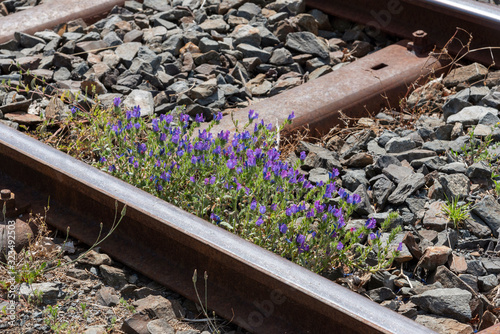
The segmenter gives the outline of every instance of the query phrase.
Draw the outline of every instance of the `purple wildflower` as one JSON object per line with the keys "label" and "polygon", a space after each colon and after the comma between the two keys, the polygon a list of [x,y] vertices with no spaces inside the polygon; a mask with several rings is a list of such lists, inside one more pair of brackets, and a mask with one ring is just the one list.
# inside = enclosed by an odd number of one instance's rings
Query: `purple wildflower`
{"label": "purple wildflower", "polygon": [[121,101],[120,97],[115,97],[113,101],[113,103],[115,107],[119,107],[120,103],[121,105]]}
{"label": "purple wildflower", "polygon": [[249,109],[249,113],[248,116],[249,120],[253,120],[258,118],[259,115],[256,113],[255,112],[255,111],[251,109],[250,111]]}
{"label": "purple wildflower", "polygon": [[220,217],[214,213],[211,213],[210,218],[215,221],[218,222],[220,221]]}
{"label": "purple wildflower", "polygon": [[288,120],[290,121],[295,118],[295,115],[293,110],[292,113],[288,116]]}
{"label": "purple wildflower", "polygon": [[116,170],[116,168],[114,164],[112,166],[111,164],[108,168],[108,171],[113,172],[117,171]]}
{"label": "purple wildflower", "polygon": [[338,249],[336,250],[342,250],[344,248],[344,244],[343,246],[342,242],[339,241],[336,248]]}
{"label": "purple wildflower", "polygon": [[259,211],[262,215],[263,214],[266,212],[266,206],[263,205],[259,207]]}
{"label": "purple wildflower", "polygon": [[372,229],[375,228],[376,224],[376,220],[373,218],[371,218],[366,221],[365,225],[368,229]]}
{"label": "purple wildflower", "polygon": [[262,218],[262,216],[261,216],[257,219],[256,224],[257,226],[261,226],[264,222]]}
{"label": "purple wildflower", "polygon": [[303,152],[300,152],[300,160],[303,160],[301,161],[305,160],[306,156],[306,152],[305,151],[301,151]]}
{"label": "purple wildflower", "polygon": [[257,203],[255,199],[253,199],[250,206],[251,210],[256,210],[257,206]]}
{"label": "purple wildflower", "polygon": [[287,232],[288,228],[286,224],[284,222],[283,224],[279,225],[279,231],[284,234]]}
{"label": "purple wildflower", "polygon": [[401,242],[400,242],[396,250],[398,251],[402,251],[403,247],[403,243]]}
{"label": "purple wildflower", "polygon": [[236,159],[230,159],[226,162],[228,163],[226,164],[229,169],[234,169],[236,167],[237,161]]}

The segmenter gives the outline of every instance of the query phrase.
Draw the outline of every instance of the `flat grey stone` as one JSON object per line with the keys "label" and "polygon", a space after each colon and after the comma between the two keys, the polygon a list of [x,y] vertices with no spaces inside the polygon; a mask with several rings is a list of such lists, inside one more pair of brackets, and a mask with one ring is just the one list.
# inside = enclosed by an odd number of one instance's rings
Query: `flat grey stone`
{"label": "flat grey stone", "polygon": [[453,162],[448,164],[447,164],[439,168],[438,171],[449,174],[458,173],[466,174],[467,167],[465,163],[459,162]]}
{"label": "flat grey stone", "polygon": [[392,164],[388,166],[384,168],[383,167],[382,173],[393,182],[397,184],[399,184],[402,180],[411,175],[415,172],[410,168],[402,166]]}
{"label": "flat grey stone", "polygon": [[401,204],[412,194],[417,190],[421,188],[425,183],[425,176],[420,173],[415,173],[415,174],[408,176],[401,181],[397,186],[393,193],[388,197],[388,202],[396,205]]}
{"label": "flat grey stone", "polygon": [[439,183],[443,186],[444,192],[448,199],[463,199],[469,195],[470,191],[470,181],[468,177],[462,174],[457,173],[455,174],[440,174],[438,178]]}
{"label": "flat grey stone", "polygon": [[326,45],[316,37],[313,33],[309,32],[298,32],[294,33],[288,33],[286,41],[286,47],[293,50],[298,52],[307,53],[323,58],[329,57],[329,51]]}
{"label": "flat grey stone", "polygon": [[135,106],[140,106],[141,116],[149,116],[153,115],[154,111],[154,100],[151,92],[140,90],[132,90],[132,91],[123,102],[124,107],[128,109],[128,110],[132,110]]}
{"label": "flat grey stone", "polygon": [[426,291],[419,295],[410,297],[410,301],[418,306],[423,310],[434,314],[447,316],[456,319],[456,320],[465,322],[471,320],[472,316],[469,302],[473,295],[468,291],[456,288],[450,288],[448,289],[437,289]]}
{"label": "flat grey stone", "polygon": [[411,161],[428,157],[432,157],[437,155],[436,152],[430,150],[418,149],[414,149],[412,150],[399,153],[395,153],[389,154],[394,157],[396,157],[399,161],[408,160],[406,161]]}
{"label": "flat grey stone", "polygon": [[376,204],[378,208],[383,208],[385,205],[389,196],[394,190],[397,186],[386,177],[385,176],[378,179],[372,187],[373,197],[374,204]]}
{"label": "flat grey stone", "polygon": [[473,207],[472,212],[477,215],[480,219],[486,223],[495,237],[499,236],[498,235],[498,230],[500,227],[500,206],[496,200],[491,196],[486,196],[478,203]]}
{"label": "flat grey stone", "polygon": [[385,146],[385,150],[389,153],[398,153],[408,151],[416,147],[416,145],[415,141],[414,141],[409,138],[393,137],[395,138],[392,138],[387,142]]}
{"label": "flat grey stone", "polygon": [[447,124],[459,122],[466,126],[477,125],[481,119],[489,113],[494,115],[498,115],[498,110],[489,107],[475,106],[470,106],[464,108],[459,112],[447,118]]}

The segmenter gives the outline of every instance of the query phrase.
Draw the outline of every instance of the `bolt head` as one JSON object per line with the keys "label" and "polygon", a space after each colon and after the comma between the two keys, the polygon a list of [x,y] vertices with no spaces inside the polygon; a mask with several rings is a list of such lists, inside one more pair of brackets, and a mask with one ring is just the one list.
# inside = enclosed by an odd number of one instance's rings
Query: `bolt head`
{"label": "bolt head", "polygon": [[8,189],[4,189],[0,190],[0,195],[1,199],[10,199],[11,197],[11,191]]}

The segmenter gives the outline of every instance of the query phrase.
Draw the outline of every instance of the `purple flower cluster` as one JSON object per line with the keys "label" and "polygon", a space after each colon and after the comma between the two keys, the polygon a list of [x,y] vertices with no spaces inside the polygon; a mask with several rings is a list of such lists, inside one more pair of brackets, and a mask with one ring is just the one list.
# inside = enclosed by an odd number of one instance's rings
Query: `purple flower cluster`
{"label": "purple flower cluster", "polygon": [[[349,242],[345,237],[354,233],[356,238],[361,239],[366,235],[373,241],[379,236],[371,232],[376,226],[375,219],[368,220],[363,230],[345,230],[345,219],[362,199],[358,194],[352,194],[342,188],[338,188],[334,180],[339,174],[338,169],[332,169],[328,183],[319,182],[315,184],[306,179],[300,167],[308,154],[300,152],[300,160],[294,165],[283,160],[275,142],[276,132],[271,124],[266,124],[262,121],[254,123],[253,133],[246,130],[231,134],[228,130],[213,134],[206,130],[196,130],[190,126],[191,120],[189,116],[181,113],[176,121],[171,114],[154,118],[148,125],[141,117],[140,108],[136,106],[113,124],[108,124],[108,128],[119,151],[100,160],[100,164],[106,166],[108,170],[149,190],[177,205],[225,227],[234,226],[236,232],[272,249],[287,249],[282,254],[292,259],[297,255],[314,257],[314,252],[327,243],[330,250],[343,251]],[[254,110],[250,110],[248,116],[250,123],[259,117]],[[196,115],[194,122],[203,122],[203,115]],[[122,101],[115,99],[114,104],[117,109]],[[220,113],[215,116],[215,123],[223,117]],[[288,123],[296,116],[292,113],[287,119]],[[331,199],[338,196],[339,200],[333,205]]]}

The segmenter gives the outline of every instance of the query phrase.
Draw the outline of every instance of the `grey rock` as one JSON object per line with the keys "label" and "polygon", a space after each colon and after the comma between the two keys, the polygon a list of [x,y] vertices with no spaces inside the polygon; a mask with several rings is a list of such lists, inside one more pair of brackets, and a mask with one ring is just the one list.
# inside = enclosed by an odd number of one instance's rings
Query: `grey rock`
{"label": "grey rock", "polygon": [[97,253],[96,251],[92,250],[88,252],[84,255],[86,256],[78,260],[79,263],[94,266],[99,266],[103,264],[109,265],[113,264],[111,259],[107,254]]}
{"label": "grey rock", "polygon": [[136,313],[129,317],[125,319],[120,330],[127,334],[149,334],[149,329],[148,331],[147,325],[150,320],[149,315],[138,313]]}
{"label": "grey rock", "polygon": [[119,296],[117,295],[115,290],[111,287],[102,287],[97,293],[97,299],[98,301],[101,305],[110,307],[118,305],[119,301]]}
{"label": "grey rock", "polygon": [[426,315],[420,314],[416,316],[415,321],[420,324],[435,332],[444,334],[451,333],[458,333],[469,334],[473,333],[473,329],[470,325],[461,323],[456,320],[444,317],[440,317],[432,315]]}
{"label": "grey rock", "polygon": [[278,48],[273,51],[273,52],[271,57],[269,61],[272,64],[280,66],[289,64],[293,63],[292,54],[287,49],[283,48]]}
{"label": "grey rock", "polygon": [[71,77],[71,73],[67,68],[63,67],[60,68],[54,72],[53,77],[54,81],[60,81],[69,80]]}
{"label": "grey rock", "polygon": [[421,188],[425,183],[425,176],[420,173],[416,173],[409,176],[404,179],[399,183],[394,191],[388,198],[388,202],[396,205],[401,204],[412,194],[417,190]]}
{"label": "grey rock", "polygon": [[468,177],[462,174],[451,174],[450,175],[444,174],[439,175],[438,181],[443,187],[446,197],[451,200],[456,198],[463,199],[469,195],[470,191],[470,182]]}
{"label": "grey rock", "polygon": [[399,184],[402,180],[411,175],[414,173],[412,169],[407,167],[392,164],[388,166],[384,168],[383,167],[382,173],[393,182],[397,184]]}
{"label": "grey rock", "polygon": [[423,144],[422,149],[429,150],[436,152],[438,154],[442,154],[446,152],[449,148],[449,143],[448,141],[440,140],[435,140],[433,141],[427,142]]}
{"label": "grey rock", "polygon": [[459,162],[453,162],[443,166],[438,169],[441,172],[448,174],[460,173],[464,174],[466,173],[467,167],[465,163]]}
{"label": "grey rock", "polygon": [[220,47],[219,48],[219,43],[209,38],[205,37],[203,37],[200,41],[198,46],[199,46],[201,52],[204,53],[211,51],[211,50],[216,51],[218,52]]}
{"label": "grey rock", "polygon": [[432,157],[437,155],[436,152],[430,150],[418,149],[414,149],[409,151],[398,153],[393,153],[390,155],[396,158],[400,161],[407,160],[407,161],[411,161],[428,157]]}
{"label": "grey rock", "polygon": [[382,147],[386,147],[385,146],[390,139],[400,137],[395,133],[393,132],[388,130],[384,130],[384,132],[375,140],[378,140],[378,144]]}
{"label": "grey rock", "polygon": [[122,287],[128,283],[127,278],[127,276],[124,270],[114,267],[106,265],[101,265],[99,268],[102,275],[107,284],[114,287]]}
{"label": "grey rock", "polygon": [[478,277],[474,275],[470,274],[461,274],[460,273],[459,278],[472,288],[475,292],[479,292],[478,283]]}
{"label": "grey rock", "polygon": [[369,183],[365,176],[365,172],[362,170],[349,169],[341,178],[343,187],[347,189],[352,192],[353,192],[361,185],[369,186],[368,185]]}
{"label": "grey rock", "polygon": [[85,334],[106,334],[107,332],[105,328],[104,327],[94,326],[89,328],[88,328],[82,333]]}
{"label": "grey rock", "polygon": [[383,301],[392,299],[396,298],[396,296],[392,290],[386,287],[381,287],[376,289],[370,290],[368,291],[368,295],[370,299],[378,303],[380,303]]}
{"label": "grey rock", "polygon": [[363,216],[367,216],[370,214],[374,213],[374,211],[370,204],[370,200],[367,192],[365,184],[361,184],[355,189],[354,193],[358,194],[361,198],[361,202],[357,205],[355,212],[360,215]]}
{"label": "grey rock", "polygon": [[243,53],[245,58],[252,57],[257,57],[264,63],[265,63],[270,59],[271,55],[271,53],[264,50],[256,47],[249,44],[241,43],[236,48]]}
{"label": "grey rock", "polygon": [[260,15],[261,13],[261,8],[255,4],[253,3],[247,2],[238,8],[236,15],[236,16],[245,18],[248,20],[250,20],[256,16]]}
{"label": "grey rock", "polygon": [[38,44],[46,44],[45,40],[41,38],[24,33],[20,32],[14,32],[14,37],[19,43],[23,48],[31,48],[37,45]]}
{"label": "grey rock", "polygon": [[367,145],[370,141],[376,137],[373,130],[364,130],[360,132],[351,135],[346,139],[345,143],[342,147],[340,153],[342,160],[346,160],[354,155],[367,150]]}
{"label": "grey rock", "polygon": [[486,223],[495,237],[499,236],[498,235],[498,230],[500,227],[500,206],[496,200],[491,196],[486,196],[478,203],[473,207],[472,212],[477,215],[480,219]]}
{"label": "grey rock", "polygon": [[451,96],[450,96],[442,107],[444,119],[446,120],[452,115],[456,114],[462,110],[463,108],[472,106],[472,103],[468,102],[467,99],[463,100],[465,99],[456,98],[456,94]]}
{"label": "grey rock", "polygon": [[378,208],[383,208],[387,202],[387,199],[392,192],[393,192],[396,187],[393,182],[392,182],[385,176],[378,179],[373,186],[372,190],[373,192],[373,198],[374,204],[376,204]]}
{"label": "grey rock", "polygon": [[298,52],[307,53],[323,58],[329,57],[329,51],[326,44],[319,40],[313,33],[309,32],[297,32],[288,34],[286,40],[286,47],[293,50]]}
{"label": "grey rock", "polygon": [[470,274],[477,276],[483,276],[487,274],[486,270],[483,266],[480,260],[470,260],[468,261],[467,262],[467,273]]}
{"label": "grey rock", "polygon": [[[30,285],[22,283],[19,289],[19,295],[26,299],[30,298],[31,299],[38,298],[39,295],[43,304],[53,304],[57,303],[57,300],[64,297],[64,293],[61,289],[61,283],[45,282],[43,283],[34,283]],[[37,292],[35,297],[35,291]]]}
{"label": "grey rock", "polygon": [[489,70],[484,66],[477,63],[473,63],[473,64],[466,66],[456,68],[451,71],[444,79],[442,83],[447,87],[467,85],[475,82],[485,78]]}
{"label": "grey rock", "polygon": [[121,59],[125,66],[129,67],[137,54],[137,53],[142,45],[142,43],[136,42],[131,42],[129,43],[125,43],[121,45],[115,49],[115,54]]}
{"label": "grey rock", "polygon": [[[479,126],[480,125],[495,126],[499,121],[500,123],[500,118],[496,115],[492,113],[488,113],[485,115],[479,120],[478,125]],[[477,127],[474,132],[477,136]]]}
{"label": "grey rock", "polygon": [[166,320],[171,320],[176,318],[176,313],[173,303],[169,300],[161,296],[154,296],[150,295],[145,298],[133,302],[133,306],[135,306],[138,314],[143,312],[150,315],[151,317],[155,317]]}
{"label": "grey rock", "polygon": [[131,88],[136,87],[140,84],[142,80],[142,76],[139,74],[135,74],[137,75],[128,75],[117,80],[117,85]]}
{"label": "grey rock", "polygon": [[453,249],[456,247],[458,240],[458,234],[456,230],[454,229],[449,228],[442,231],[437,234],[437,239],[435,242],[435,246],[445,246]]}
{"label": "grey rock", "polygon": [[164,12],[170,10],[171,8],[168,3],[168,2],[161,0],[144,0],[143,2],[143,6],[147,8],[151,8],[152,9],[160,12]]}
{"label": "grey rock", "polygon": [[491,170],[492,169],[483,162],[478,162],[473,164],[467,168],[466,175],[471,179],[475,179],[490,180],[492,174]]}
{"label": "grey rock", "polygon": [[123,44],[123,42],[119,36],[113,31],[111,31],[103,37],[103,41],[109,46],[115,46]]}
{"label": "grey rock", "polygon": [[498,115],[498,110],[489,107],[477,106],[470,106],[464,108],[459,112],[447,118],[447,123],[454,123],[459,122],[466,126],[477,125],[480,120],[487,114],[490,113],[494,115]]}
{"label": "grey rock", "polygon": [[320,183],[318,182],[328,183],[329,181],[329,171],[323,168],[315,168],[309,171],[309,181],[315,184]]}
{"label": "grey rock", "polygon": [[496,258],[493,258],[489,259],[482,259],[482,261],[481,261],[488,274],[494,274],[496,275],[500,273],[500,259]]}
{"label": "grey rock", "polygon": [[471,213],[469,219],[468,217],[465,221],[465,225],[470,232],[474,235],[479,238],[486,238],[490,236],[491,235],[491,231],[490,229],[483,220],[473,213]]}
{"label": "grey rock", "polygon": [[408,151],[416,147],[416,142],[408,138],[394,137],[389,140],[385,146],[385,150],[389,153],[398,153]]}
{"label": "grey rock", "polygon": [[124,107],[128,109],[128,110],[132,110],[135,106],[140,106],[141,110],[141,116],[149,116],[153,115],[154,111],[154,100],[151,92],[140,90],[132,90],[132,91],[123,102]]}
{"label": "grey rock", "polygon": [[303,0],[278,0],[274,3],[279,7],[277,7],[278,11],[286,8],[288,11],[295,15],[304,12],[306,7],[306,2]]}
{"label": "grey rock", "polygon": [[164,319],[158,319],[150,321],[147,325],[147,328],[150,334],[173,334],[176,332],[172,326],[170,326],[168,322]]}
{"label": "grey rock", "polygon": [[270,31],[263,25],[258,25],[257,28],[259,30],[259,34],[261,38],[261,46],[263,47],[274,46],[280,43],[280,40]]}
{"label": "grey rock", "polygon": [[499,282],[498,277],[494,274],[489,274],[489,275],[478,277],[478,286],[480,291],[483,292],[488,292],[497,286],[498,286]]}
{"label": "grey rock", "polygon": [[182,34],[176,34],[169,36],[162,44],[162,48],[164,52],[168,52],[175,56],[179,56],[180,50],[183,46],[184,45],[183,38]]}
{"label": "grey rock", "polygon": [[396,157],[389,155],[383,155],[377,158],[376,164],[380,169],[381,170],[391,165],[401,166],[401,162]]}
{"label": "grey rock", "polygon": [[500,109],[500,86],[499,86],[492,88],[488,94],[479,102],[479,105]]}
{"label": "grey rock", "polygon": [[259,28],[249,25],[241,25],[237,26],[231,35],[232,39],[232,45],[235,46],[242,43],[249,44],[258,47],[261,45],[261,41],[262,39]]}
{"label": "grey rock", "polygon": [[410,297],[410,301],[418,306],[423,310],[429,312],[439,315],[444,315],[455,319],[459,321],[469,321],[472,317],[469,301],[471,300],[472,294],[468,291],[456,288],[451,288],[447,289],[437,289],[426,291],[419,295]]}

